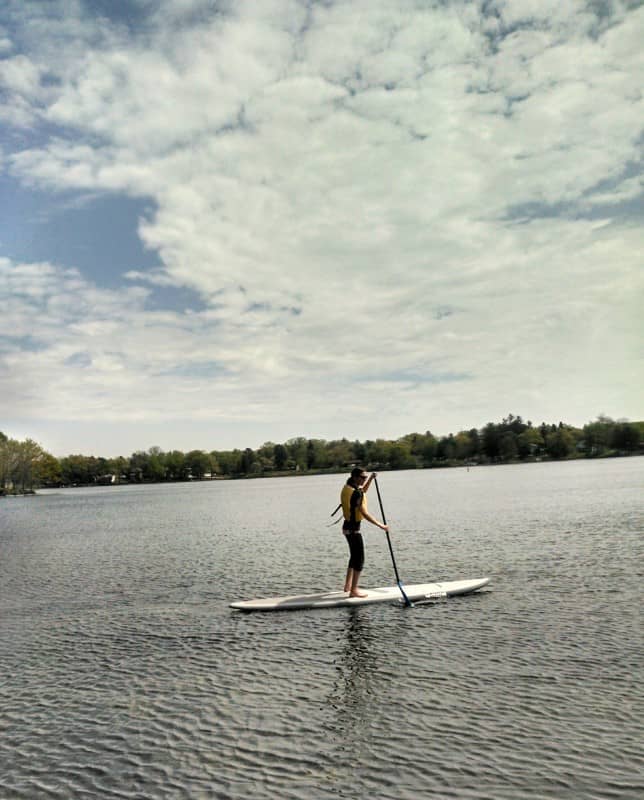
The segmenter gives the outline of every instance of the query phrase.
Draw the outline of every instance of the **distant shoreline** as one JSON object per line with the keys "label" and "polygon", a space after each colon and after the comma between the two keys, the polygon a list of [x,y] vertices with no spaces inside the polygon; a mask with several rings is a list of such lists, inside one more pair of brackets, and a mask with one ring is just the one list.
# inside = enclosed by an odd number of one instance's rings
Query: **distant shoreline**
{"label": "distant shoreline", "polygon": [[16,441],[0,432],[0,493],[23,494],[35,489],[107,485],[129,485],[333,474],[347,473],[356,465],[374,471],[396,471],[412,469],[436,469],[618,457],[644,454],[644,421],[613,420],[603,415],[581,428],[562,423],[535,425],[511,414],[499,422],[439,437],[429,431],[409,433],[395,440],[379,439],[362,441],[345,438],[330,440],[295,437],[282,443],[266,442],[256,449],[165,451],[156,446],[134,452],[128,457],[110,458],[72,454],[57,459],[32,440]]}
{"label": "distant shoreline", "polygon": [[[347,475],[353,466],[349,464],[346,468],[340,469],[333,468],[305,470],[267,470],[261,473],[251,473],[232,475],[221,475],[204,478],[196,478],[184,480],[162,480],[122,481],[110,483],[102,483],[98,482],[42,486],[35,490],[21,491],[0,491],[0,497],[27,497],[37,495],[39,489],[82,489],[104,487],[112,487],[193,484],[226,481],[253,480],[257,479],[309,477],[319,475]],[[451,461],[444,463],[436,463],[423,467],[412,467],[396,468],[367,465],[365,469],[381,473],[392,472],[433,470],[440,469],[466,469],[484,467],[495,467],[542,463],[563,463],[577,461],[605,461],[620,458],[631,458],[644,457],[644,453],[629,453],[617,452],[590,457],[586,456],[570,457],[562,459],[548,458],[517,459],[512,461],[464,462]]]}

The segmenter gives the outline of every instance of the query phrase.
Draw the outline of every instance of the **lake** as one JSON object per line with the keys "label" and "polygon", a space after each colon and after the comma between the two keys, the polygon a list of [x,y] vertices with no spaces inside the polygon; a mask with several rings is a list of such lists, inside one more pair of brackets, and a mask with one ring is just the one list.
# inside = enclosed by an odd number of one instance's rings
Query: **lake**
{"label": "lake", "polygon": [[[615,799],[641,798],[644,793],[642,746],[644,732],[642,602],[644,458],[382,473],[378,481],[403,584],[490,576],[490,585],[477,594],[408,608],[398,604],[250,615],[228,609],[234,599],[341,589],[348,553],[339,526],[327,527],[344,479],[341,475],[44,491],[33,497],[0,499],[0,797],[4,800],[59,798],[239,798],[293,800],[337,798]],[[395,584],[385,534],[367,524],[364,587]],[[370,491],[370,510],[379,517],[376,491]]]}

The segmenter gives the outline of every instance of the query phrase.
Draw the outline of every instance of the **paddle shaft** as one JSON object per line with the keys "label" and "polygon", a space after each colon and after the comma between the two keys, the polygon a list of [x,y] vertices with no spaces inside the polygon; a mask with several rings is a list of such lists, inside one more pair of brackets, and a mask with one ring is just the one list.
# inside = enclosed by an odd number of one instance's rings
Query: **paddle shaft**
{"label": "paddle shaft", "polygon": [[[402,586],[397,567],[389,533],[387,529],[386,532],[387,541],[398,586],[403,596],[406,605],[411,606],[411,602],[407,596]],[[387,523],[379,489],[377,478],[374,478],[382,519],[384,524],[387,525]]]}

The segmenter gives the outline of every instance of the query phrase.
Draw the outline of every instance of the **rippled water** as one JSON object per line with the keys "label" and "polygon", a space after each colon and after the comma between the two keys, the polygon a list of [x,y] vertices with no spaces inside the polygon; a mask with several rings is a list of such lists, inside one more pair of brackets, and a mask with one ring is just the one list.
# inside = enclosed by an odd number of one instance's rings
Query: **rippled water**
{"label": "rippled water", "polygon": [[[248,616],[228,609],[229,600],[339,588],[348,557],[339,528],[325,528],[343,479],[339,476],[63,491],[0,501],[0,796],[2,800],[52,798],[463,798],[642,798],[642,746],[642,492],[644,459],[632,459],[381,474],[380,485],[402,579],[409,583],[490,575],[490,586],[478,594],[411,608],[386,605]],[[363,586],[393,584],[391,561],[382,532],[369,530]]]}

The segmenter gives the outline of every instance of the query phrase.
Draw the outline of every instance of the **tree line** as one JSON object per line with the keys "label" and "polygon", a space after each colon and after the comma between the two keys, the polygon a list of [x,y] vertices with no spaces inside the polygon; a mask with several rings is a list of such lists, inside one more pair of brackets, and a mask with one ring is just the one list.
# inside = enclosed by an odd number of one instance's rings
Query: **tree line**
{"label": "tree line", "polygon": [[581,428],[562,423],[535,425],[511,414],[500,422],[439,437],[429,432],[408,434],[396,440],[351,441],[345,438],[330,441],[297,437],[282,443],[267,442],[257,449],[171,451],[165,452],[158,447],[136,452],[129,457],[108,458],[80,455],[71,455],[57,459],[32,440],[15,441],[0,433],[0,493],[32,491],[36,486],[65,486],[186,481],[222,478],[254,477],[300,473],[345,471],[356,463],[369,468],[391,470],[576,458],[591,458],[642,453],[644,448],[644,422],[615,421],[603,415]]}
{"label": "tree line", "polygon": [[52,455],[48,453],[36,442],[29,438],[23,441],[13,440],[0,431],[0,495],[12,492],[23,494],[34,491],[35,487],[45,485],[59,485],[61,478],[60,462]]}

